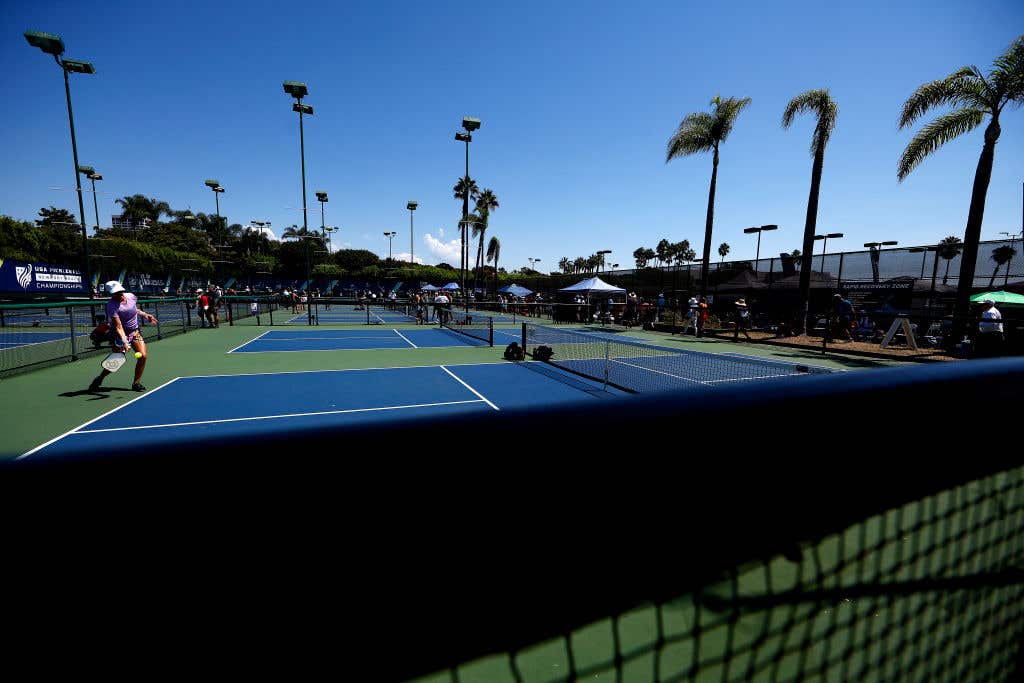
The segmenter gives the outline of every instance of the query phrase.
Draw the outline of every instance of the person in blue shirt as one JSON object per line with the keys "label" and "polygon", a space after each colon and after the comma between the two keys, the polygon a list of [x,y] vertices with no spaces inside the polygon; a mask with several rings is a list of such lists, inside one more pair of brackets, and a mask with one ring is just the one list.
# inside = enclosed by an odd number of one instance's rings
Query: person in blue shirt
{"label": "person in blue shirt", "polygon": [[657,311],[656,322],[661,322],[663,310],[664,310],[666,301],[665,302],[665,297],[663,292],[659,292],[657,299]]}
{"label": "person in blue shirt", "polygon": [[854,318],[854,310],[853,303],[836,293],[833,298],[835,313],[837,318],[840,335],[848,341],[853,341],[850,331],[852,322]]}

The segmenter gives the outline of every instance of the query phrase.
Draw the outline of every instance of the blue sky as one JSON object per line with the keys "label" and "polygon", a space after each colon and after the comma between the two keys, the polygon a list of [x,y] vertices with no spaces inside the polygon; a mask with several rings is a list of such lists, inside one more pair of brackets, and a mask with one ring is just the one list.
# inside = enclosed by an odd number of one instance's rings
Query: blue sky
{"label": "blue sky", "polygon": [[[753,98],[722,149],[712,253],[725,240],[736,257],[752,257],[755,244],[742,228],[774,222],[781,228],[762,239],[762,256],[800,247],[809,184],[812,119],[804,118],[787,131],[779,123],[786,101],[808,88],[829,88],[840,109],[837,129],[826,154],[818,228],[846,233],[828,248],[853,249],[867,241],[895,239],[902,245],[932,243],[951,233],[962,237],[982,130],[947,145],[902,183],[896,180],[896,162],[913,132],[897,130],[898,108],[915,87],[970,63],[986,68],[1024,28],[1024,5],[1018,1],[975,2],[751,3],[628,2],[394,3],[174,2],[5,2],[0,25],[0,84],[7,99],[0,121],[7,161],[0,169],[0,213],[30,220],[41,205],[75,207],[74,183],[61,73],[49,57],[26,45],[21,33],[29,28],[62,35],[69,57],[94,62],[97,76],[73,76],[72,87],[80,160],[104,173],[99,215],[106,226],[116,197],[140,192],[195,211],[213,212],[214,200],[202,180],[215,177],[226,187],[220,207],[230,221],[271,220],[277,233],[301,218],[297,117],[281,87],[282,80],[306,81],[315,115],[305,123],[310,226],[321,224],[314,189],[329,191],[327,223],[342,226],[335,241],[387,255],[386,230],[397,230],[395,254],[409,252],[408,200],[417,199],[415,253],[430,263],[458,260],[451,246],[461,208],[450,190],[463,171],[464,149],[452,138],[465,114],[483,120],[471,146],[471,175],[500,198],[490,230],[502,240],[502,264],[512,270],[540,257],[542,270],[555,269],[558,259],[612,249],[610,263],[632,264],[631,251],[666,238],[702,247],[711,158],[705,155],[664,163],[666,141],[685,114],[706,109],[715,94]],[[1021,229],[1024,159],[1024,111],[1004,114],[982,237]]]}

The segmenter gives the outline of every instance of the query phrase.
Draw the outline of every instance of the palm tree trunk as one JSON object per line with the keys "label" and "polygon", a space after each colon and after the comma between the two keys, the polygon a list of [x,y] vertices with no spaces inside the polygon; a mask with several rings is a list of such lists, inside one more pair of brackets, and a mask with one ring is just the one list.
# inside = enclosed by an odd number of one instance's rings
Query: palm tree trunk
{"label": "palm tree trunk", "polygon": [[801,267],[799,281],[799,293],[800,309],[802,313],[800,334],[805,333],[809,314],[809,294],[811,273],[813,266],[813,255],[814,239],[818,209],[820,187],[823,165],[824,145],[819,145],[815,152],[812,168],[811,183],[807,205],[801,254],[806,255],[801,261]]}
{"label": "palm tree trunk", "polygon": [[719,151],[716,143],[714,150],[713,157],[713,171],[709,191],[709,196],[706,221],[706,227],[703,250],[703,260],[701,266],[701,295],[705,296],[707,292],[708,270],[712,237],[714,210],[714,203],[717,179],[717,170],[719,162]]}
{"label": "palm tree trunk", "polygon": [[995,268],[990,278],[990,281],[988,287],[990,289],[992,289],[994,285],[994,281],[1001,266],[1001,264],[997,263]]}
{"label": "palm tree trunk", "polygon": [[951,262],[952,259],[946,259],[946,267],[944,272],[943,285],[946,285],[948,281],[948,273]]}
{"label": "palm tree trunk", "polygon": [[994,159],[994,150],[1001,131],[997,115],[993,117],[985,131],[985,143],[977,166],[968,218],[966,227],[954,313],[952,343],[956,343],[962,336],[967,334],[969,326],[968,320],[971,291],[973,284],[988,186],[990,182]]}

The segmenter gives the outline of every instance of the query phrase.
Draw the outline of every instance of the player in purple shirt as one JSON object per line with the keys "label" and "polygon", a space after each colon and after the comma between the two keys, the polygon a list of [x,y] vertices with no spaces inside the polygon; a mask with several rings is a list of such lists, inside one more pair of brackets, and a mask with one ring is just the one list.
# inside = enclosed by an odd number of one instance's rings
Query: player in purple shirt
{"label": "player in purple shirt", "polygon": [[[108,281],[105,286],[110,298],[106,305],[106,313],[111,329],[111,340],[115,350],[126,354],[129,346],[141,355],[137,357],[132,390],[140,392],[147,390],[141,382],[147,359],[146,346],[140,330],[138,317],[141,316],[151,323],[156,323],[157,319],[152,315],[137,308],[137,296],[126,291],[119,281]],[[111,372],[104,368],[89,386],[89,391],[97,391],[103,380]]]}

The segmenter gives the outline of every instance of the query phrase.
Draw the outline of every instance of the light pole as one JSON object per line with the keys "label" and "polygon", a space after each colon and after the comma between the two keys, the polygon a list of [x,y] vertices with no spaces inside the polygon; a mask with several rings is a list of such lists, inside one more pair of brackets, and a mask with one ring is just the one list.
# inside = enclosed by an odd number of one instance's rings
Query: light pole
{"label": "light pole", "polygon": [[332,237],[333,233],[340,229],[336,226],[326,226],[325,231],[327,235],[326,240],[327,240],[328,250],[329,253],[333,252],[333,246]]}
{"label": "light pole", "polygon": [[285,93],[295,98],[296,101],[291,109],[299,114],[300,134],[300,149],[301,171],[303,204],[302,202],[304,229],[308,232],[305,172],[304,161],[304,137],[303,114],[313,115],[313,109],[311,105],[302,104],[302,99],[309,93],[305,83],[292,81],[284,81],[283,88]]}
{"label": "light pole", "polygon": [[756,253],[754,266],[754,273],[758,272],[759,251],[760,247],[761,235],[762,231],[770,231],[779,229],[777,225],[769,224],[771,225],[765,225],[758,227],[752,227],[742,230],[746,234],[751,234],[755,233],[758,235]]}
{"label": "light pole", "polygon": [[880,278],[880,251],[882,246],[894,246],[898,244],[898,241],[882,241],[878,242],[874,242],[864,243],[863,247],[868,248],[872,251],[871,258],[873,273],[873,280],[877,283]]}
{"label": "light pole", "polygon": [[530,269],[535,271],[534,265],[542,260],[542,259],[538,258],[534,258],[528,257],[528,261],[530,262]]}
{"label": "light pole", "polygon": [[320,190],[314,192],[316,193],[317,199],[321,204],[322,217],[321,226],[321,237],[325,239],[326,238],[325,219],[325,211],[324,206],[328,201],[328,195],[326,191]]}
{"label": "light pole", "polygon": [[82,230],[83,249],[84,283],[86,290],[92,296],[92,289],[87,237],[87,227],[84,215],[84,205],[80,180],[76,138],[69,84],[69,73],[95,74],[95,68],[91,63],[82,61],[60,58],[64,51],[64,45],[62,39],[58,36],[40,32],[28,31],[24,35],[29,44],[54,57],[56,63],[62,68],[64,79],[72,145],[73,157],[79,208],[79,217]]}
{"label": "light pole", "polygon": [[208,179],[203,183],[207,186],[214,192],[215,198],[215,205],[218,235],[220,235],[221,227],[221,220],[219,210],[219,194],[225,192],[224,188],[220,185],[219,181],[212,179]]}
{"label": "light pole", "polygon": [[455,139],[466,143],[465,150],[465,182],[463,204],[463,217],[461,223],[461,254],[462,288],[465,289],[466,269],[468,258],[467,251],[468,237],[467,232],[469,224],[467,219],[469,212],[468,206],[470,177],[469,172],[469,144],[472,140],[472,132],[479,129],[481,124],[479,118],[469,117],[464,117],[462,123],[465,133],[459,132],[455,133]]}
{"label": "light pole", "polygon": [[414,240],[413,236],[414,232],[413,221],[413,212],[418,208],[418,202],[414,201],[409,201],[407,204],[407,208],[410,213],[410,266],[414,265],[414,260],[413,256],[414,252]]}
{"label": "light pole", "polygon": [[397,235],[397,231],[384,231],[384,236],[389,239],[389,255],[388,260],[391,261],[392,259],[392,246],[393,238]]}
{"label": "light pole", "polygon": [[600,273],[603,269],[605,261],[604,255],[612,253],[612,250],[600,250],[595,253],[601,258],[598,264]]}
{"label": "light pole", "polygon": [[292,237],[290,239],[302,239],[305,244],[306,270],[307,280],[306,279],[307,302],[307,324],[311,326],[313,323],[312,309],[314,304],[309,293],[311,282],[311,272],[310,255],[309,240],[320,240],[322,236],[305,234]]}
{"label": "light pole", "polygon": [[827,248],[827,240],[831,238],[835,239],[844,237],[843,233],[830,233],[822,235],[814,235],[813,240],[817,241],[820,240],[824,240],[821,258],[821,271],[824,275],[824,261]]}
{"label": "light pole", "polygon": [[[1012,250],[1014,241],[1018,236],[1018,233],[1014,232],[1013,233],[1004,231],[999,233],[1008,237],[1009,241],[1009,245]],[[1011,260],[1007,262],[1006,272],[1004,278],[1004,289],[1008,284],[1008,280],[1010,269],[1012,262],[1012,256]],[[1019,235],[1022,239],[1022,246],[1024,246],[1024,227]]]}
{"label": "light pole", "polygon": [[92,184],[92,192],[94,200],[95,223],[94,230],[99,228],[98,207],[95,184],[97,180],[103,180],[103,176],[95,171],[94,167],[81,165],[78,168],[78,172],[91,180]]}

